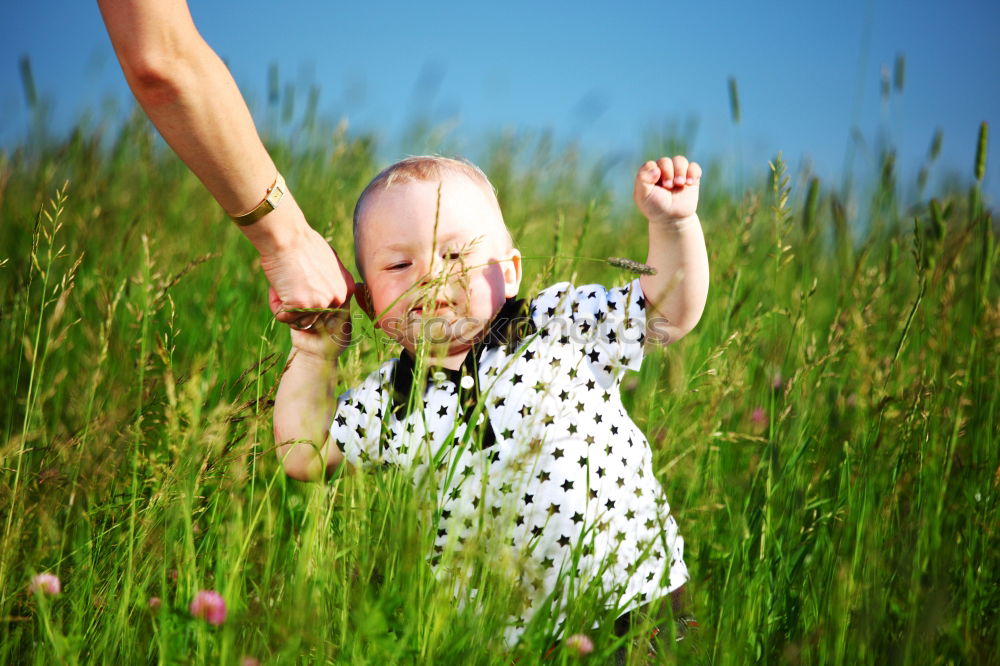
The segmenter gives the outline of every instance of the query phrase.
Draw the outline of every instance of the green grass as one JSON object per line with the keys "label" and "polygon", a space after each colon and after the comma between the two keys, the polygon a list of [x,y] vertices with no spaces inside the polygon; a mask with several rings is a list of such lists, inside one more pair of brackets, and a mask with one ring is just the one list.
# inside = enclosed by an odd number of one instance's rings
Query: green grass
{"label": "green grass", "polygon": [[[37,142],[0,156],[0,571],[0,663],[238,663],[244,654],[268,663],[512,663],[500,637],[512,585],[488,552],[471,552],[479,595],[463,607],[434,577],[424,558],[432,535],[421,520],[421,500],[404,473],[391,470],[354,474],[323,485],[286,481],[274,454],[269,404],[288,346],[287,332],[271,321],[256,255],[199,184],[135,116],[102,147],[100,132],[80,128],[64,141]],[[625,378],[625,401],[654,448],[654,463],[686,541],[693,609],[701,624],[701,648],[714,663],[989,663],[1000,650],[1000,399],[1000,298],[995,225],[975,186],[901,209],[891,172],[864,196],[869,219],[853,219],[847,195],[817,181],[793,193],[779,162],[769,180],[734,198],[723,185],[706,180],[700,209],[713,270],[708,307],[696,331],[668,349],[649,353],[641,372]],[[496,139],[482,165],[497,186],[508,223],[525,256],[525,293],[554,279],[617,284],[629,277],[603,260],[610,256],[645,258],[644,223],[569,152],[556,152],[544,137],[539,141]],[[355,198],[377,167],[372,138],[319,132],[269,146],[309,217],[351,264],[350,217]],[[591,634],[598,664],[618,646],[594,591],[570,604],[567,631]],[[341,383],[350,386],[394,350],[367,329],[342,360]],[[199,588],[220,591],[230,610],[218,628],[190,616],[187,606]],[[551,644],[553,627],[541,616],[518,649],[522,663],[534,663]],[[44,571],[59,574],[64,591],[53,598],[28,593],[31,576]],[[690,653],[665,653],[663,663],[691,661]],[[557,649],[551,663],[573,661]]]}

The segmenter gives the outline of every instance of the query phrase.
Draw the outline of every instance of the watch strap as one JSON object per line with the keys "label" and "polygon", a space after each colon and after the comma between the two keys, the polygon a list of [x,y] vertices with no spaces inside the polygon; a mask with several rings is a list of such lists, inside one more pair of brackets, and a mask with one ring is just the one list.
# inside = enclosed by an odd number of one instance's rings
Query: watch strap
{"label": "watch strap", "polygon": [[272,211],[277,208],[287,191],[287,187],[282,175],[278,173],[274,182],[268,189],[263,200],[254,208],[249,212],[239,215],[231,215],[231,218],[240,226],[247,226],[253,224]]}

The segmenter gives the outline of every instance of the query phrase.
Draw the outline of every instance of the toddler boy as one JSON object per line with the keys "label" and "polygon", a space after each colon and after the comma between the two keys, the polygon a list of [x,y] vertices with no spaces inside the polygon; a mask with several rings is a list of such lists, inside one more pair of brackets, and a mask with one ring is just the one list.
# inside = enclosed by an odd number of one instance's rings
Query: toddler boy
{"label": "toddler boy", "polygon": [[640,367],[644,343],[669,343],[689,332],[700,318],[707,294],[708,268],[703,235],[696,213],[701,168],[680,156],[645,163],[635,180],[634,199],[649,221],[649,265],[657,270],[617,289],[556,283],[526,301],[517,299],[521,278],[521,255],[511,242],[492,186],[480,170],[469,163],[437,157],[409,158],[386,169],[365,189],[356,205],[354,227],[357,263],[364,282],[358,299],[379,327],[404,348],[399,359],[391,359],[334,401],[329,393],[335,361],[348,337],[343,318],[330,329],[292,330],[293,349],[276,395],[274,424],[279,456],[288,475],[303,480],[331,474],[344,462],[400,465],[412,470],[416,482],[430,494],[440,519],[431,562],[444,566],[468,539],[489,540],[515,557],[525,598],[506,635],[512,644],[547,597],[575,582],[599,582],[622,611],[632,610],[679,589],[687,579],[682,540],[652,469],[650,445],[621,405],[619,386],[625,370]]}

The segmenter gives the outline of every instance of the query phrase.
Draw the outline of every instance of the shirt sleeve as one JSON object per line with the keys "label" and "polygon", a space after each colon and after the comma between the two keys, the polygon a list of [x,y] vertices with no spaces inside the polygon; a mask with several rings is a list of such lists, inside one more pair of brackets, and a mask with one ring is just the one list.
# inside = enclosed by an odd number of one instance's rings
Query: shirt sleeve
{"label": "shirt sleeve", "polygon": [[331,437],[343,453],[346,460],[353,465],[379,464],[386,461],[386,452],[382,444],[382,428],[384,416],[387,412],[389,395],[387,379],[391,366],[390,362],[369,375],[361,384],[348,390],[338,397],[336,412],[330,428]]}
{"label": "shirt sleeve", "polygon": [[592,363],[601,364],[619,377],[625,369],[638,370],[642,363],[646,318],[645,301],[639,280],[637,279],[628,284],[610,289],[598,284],[575,286],[565,282],[554,285],[540,292],[532,301],[531,316],[539,330],[546,328],[556,335],[568,335],[574,343],[581,345]]}

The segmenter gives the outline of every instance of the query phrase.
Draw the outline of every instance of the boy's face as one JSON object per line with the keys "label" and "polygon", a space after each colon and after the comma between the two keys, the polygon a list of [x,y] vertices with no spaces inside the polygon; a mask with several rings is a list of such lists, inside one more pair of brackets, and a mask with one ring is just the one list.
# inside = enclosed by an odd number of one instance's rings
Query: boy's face
{"label": "boy's face", "polygon": [[[519,252],[509,247],[509,237],[494,198],[481,185],[460,174],[447,174],[439,181],[402,181],[370,194],[363,205],[358,232],[358,249],[377,324],[413,354],[421,336],[431,345],[430,354],[448,357],[467,351],[488,325],[507,298],[516,297],[521,277]],[[437,200],[440,185],[440,208]]]}

